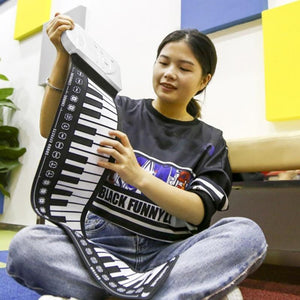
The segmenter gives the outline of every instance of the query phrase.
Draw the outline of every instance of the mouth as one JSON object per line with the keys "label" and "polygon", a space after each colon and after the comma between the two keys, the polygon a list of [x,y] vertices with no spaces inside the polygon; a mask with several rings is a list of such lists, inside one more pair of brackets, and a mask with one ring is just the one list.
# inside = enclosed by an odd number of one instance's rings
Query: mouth
{"label": "mouth", "polygon": [[160,85],[166,89],[170,90],[174,90],[178,88],[177,87],[169,83],[165,82],[161,82]]}

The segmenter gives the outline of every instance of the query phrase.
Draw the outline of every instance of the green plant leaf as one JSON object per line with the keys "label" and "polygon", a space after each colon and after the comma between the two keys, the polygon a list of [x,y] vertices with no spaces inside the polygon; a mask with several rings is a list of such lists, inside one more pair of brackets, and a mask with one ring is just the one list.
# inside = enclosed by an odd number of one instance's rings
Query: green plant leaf
{"label": "green plant leaf", "polygon": [[0,126],[0,145],[4,145],[14,147],[18,147],[19,145],[18,136],[19,132],[18,128],[17,128],[13,126]]}
{"label": "green plant leaf", "polygon": [[2,80],[9,81],[9,80],[5,75],[1,74],[0,75],[0,79]]}
{"label": "green plant leaf", "polygon": [[20,165],[22,164],[17,160],[9,160],[1,159],[0,162],[0,173],[5,173],[9,172],[14,169]]}
{"label": "green plant leaf", "polygon": [[1,99],[0,97],[0,107],[4,107],[2,106],[8,107],[14,110],[17,110],[18,108],[13,102],[12,100],[8,99]]}
{"label": "green plant leaf", "polygon": [[14,88],[1,88],[0,91],[0,99],[4,99],[13,94]]}
{"label": "green plant leaf", "polygon": [[26,149],[24,148],[15,147],[11,147],[0,145],[0,159],[8,159],[13,160],[17,159],[21,156],[26,152]]}

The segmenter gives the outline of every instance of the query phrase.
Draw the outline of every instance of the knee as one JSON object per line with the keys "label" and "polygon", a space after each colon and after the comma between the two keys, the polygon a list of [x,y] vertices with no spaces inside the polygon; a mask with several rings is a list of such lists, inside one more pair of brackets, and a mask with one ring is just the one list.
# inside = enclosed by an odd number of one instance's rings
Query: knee
{"label": "knee", "polygon": [[252,220],[247,218],[240,217],[235,219],[237,230],[238,228],[238,233],[243,241],[248,241],[248,244],[251,249],[259,251],[267,246],[266,245],[266,240],[263,232],[260,226]]}
{"label": "knee", "polygon": [[252,220],[245,218],[241,217],[232,218],[232,232],[234,236],[234,241],[240,255],[242,256],[244,255],[251,259],[251,258],[255,260],[259,258],[263,259],[265,257],[267,249],[267,245],[265,236],[262,230],[259,225]]}
{"label": "knee", "polygon": [[38,227],[40,226],[30,226],[24,228],[17,233],[12,240],[9,246],[8,258],[6,267],[9,274],[16,274],[18,269],[26,270],[26,266],[28,265],[38,257],[36,252],[39,246],[37,244],[38,242],[43,240],[41,231],[44,231]]}
{"label": "knee", "polygon": [[260,256],[264,256],[267,248],[266,240],[263,232],[259,225],[253,221],[247,218],[241,217],[234,217],[232,218],[227,218],[220,220],[221,224],[228,228],[225,229],[226,235],[230,235],[230,240],[234,249],[238,249],[238,254],[249,256],[249,255]]}

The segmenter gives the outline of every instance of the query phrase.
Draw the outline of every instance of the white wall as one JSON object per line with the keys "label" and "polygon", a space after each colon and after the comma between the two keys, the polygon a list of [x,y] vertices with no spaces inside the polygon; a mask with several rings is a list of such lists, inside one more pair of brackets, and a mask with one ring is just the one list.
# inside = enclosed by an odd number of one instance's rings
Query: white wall
{"label": "white wall", "polygon": [[[300,126],[300,120],[275,123],[266,122],[264,114],[264,82],[263,49],[261,19],[245,24],[236,26],[210,35],[215,43],[218,52],[219,60],[216,75],[208,88],[205,101],[203,105],[203,120],[222,129],[226,138],[257,136],[279,132],[297,130]],[[87,9],[87,21],[86,28],[95,39],[118,61],[121,68],[123,89],[121,93],[135,98],[144,97],[153,97],[152,84],[152,69],[157,47],[161,39],[172,30],[180,28],[180,0],[100,0],[96,1],[88,0],[83,1],[73,0],[52,0],[52,13],[69,11],[78,5],[85,5]],[[13,116],[12,123],[20,128],[20,143],[27,148],[27,152],[22,158],[22,167],[14,173],[11,189],[11,199],[5,199],[5,212],[0,218],[0,222],[16,224],[35,224],[36,217],[30,206],[30,189],[41,154],[45,140],[40,137],[38,129],[40,107],[43,94],[43,88],[37,85],[38,79],[40,54],[42,35],[38,33],[20,42],[13,39],[17,0],[9,0],[0,5],[0,35],[1,39],[0,54],[0,72],[8,76],[15,90],[14,100],[21,109]],[[269,0],[269,7],[275,7],[293,1]]]}

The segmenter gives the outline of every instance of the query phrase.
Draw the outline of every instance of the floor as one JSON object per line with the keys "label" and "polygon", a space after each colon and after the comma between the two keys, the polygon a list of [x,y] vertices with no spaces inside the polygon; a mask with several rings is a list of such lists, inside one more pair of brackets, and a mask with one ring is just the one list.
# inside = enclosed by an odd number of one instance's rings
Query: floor
{"label": "floor", "polygon": [[[254,283],[255,287],[254,288],[258,288],[258,283],[270,281],[273,284],[271,288],[273,291],[277,289],[276,286],[274,289],[274,283],[283,284],[288,284],[288,289],[286,291],[292,290],[293,295],[299,295],[300,275],[300,268],[287,267],[281,266],[274,266],[263,264],[254,274],[250,275],[248,279],[242,284],[241,288],[246,289],[250,287],[253,289],[250,285]],[[11,240],[17,232],[17,230],[12,230],[0,229],[0,250],[8,250],[9,246]],[[0,262],[0,269],[5,267],[5,263]],[[245,299],[253,299],[250,297],[245,297]],[[296,296],[292,299],[300,299]],[[264,299],[263,298],[256,298],[258,299]],[[265,289],[266,287],[262,287]]]}
{"label": "floor", "polygon": [[[0,251],[4,250],[8,250],[10,242],[13,237],[16,233],[16,231],[8,230],[0,230]],[[6,264],[0,261],[0,269],[6,267]]]}

